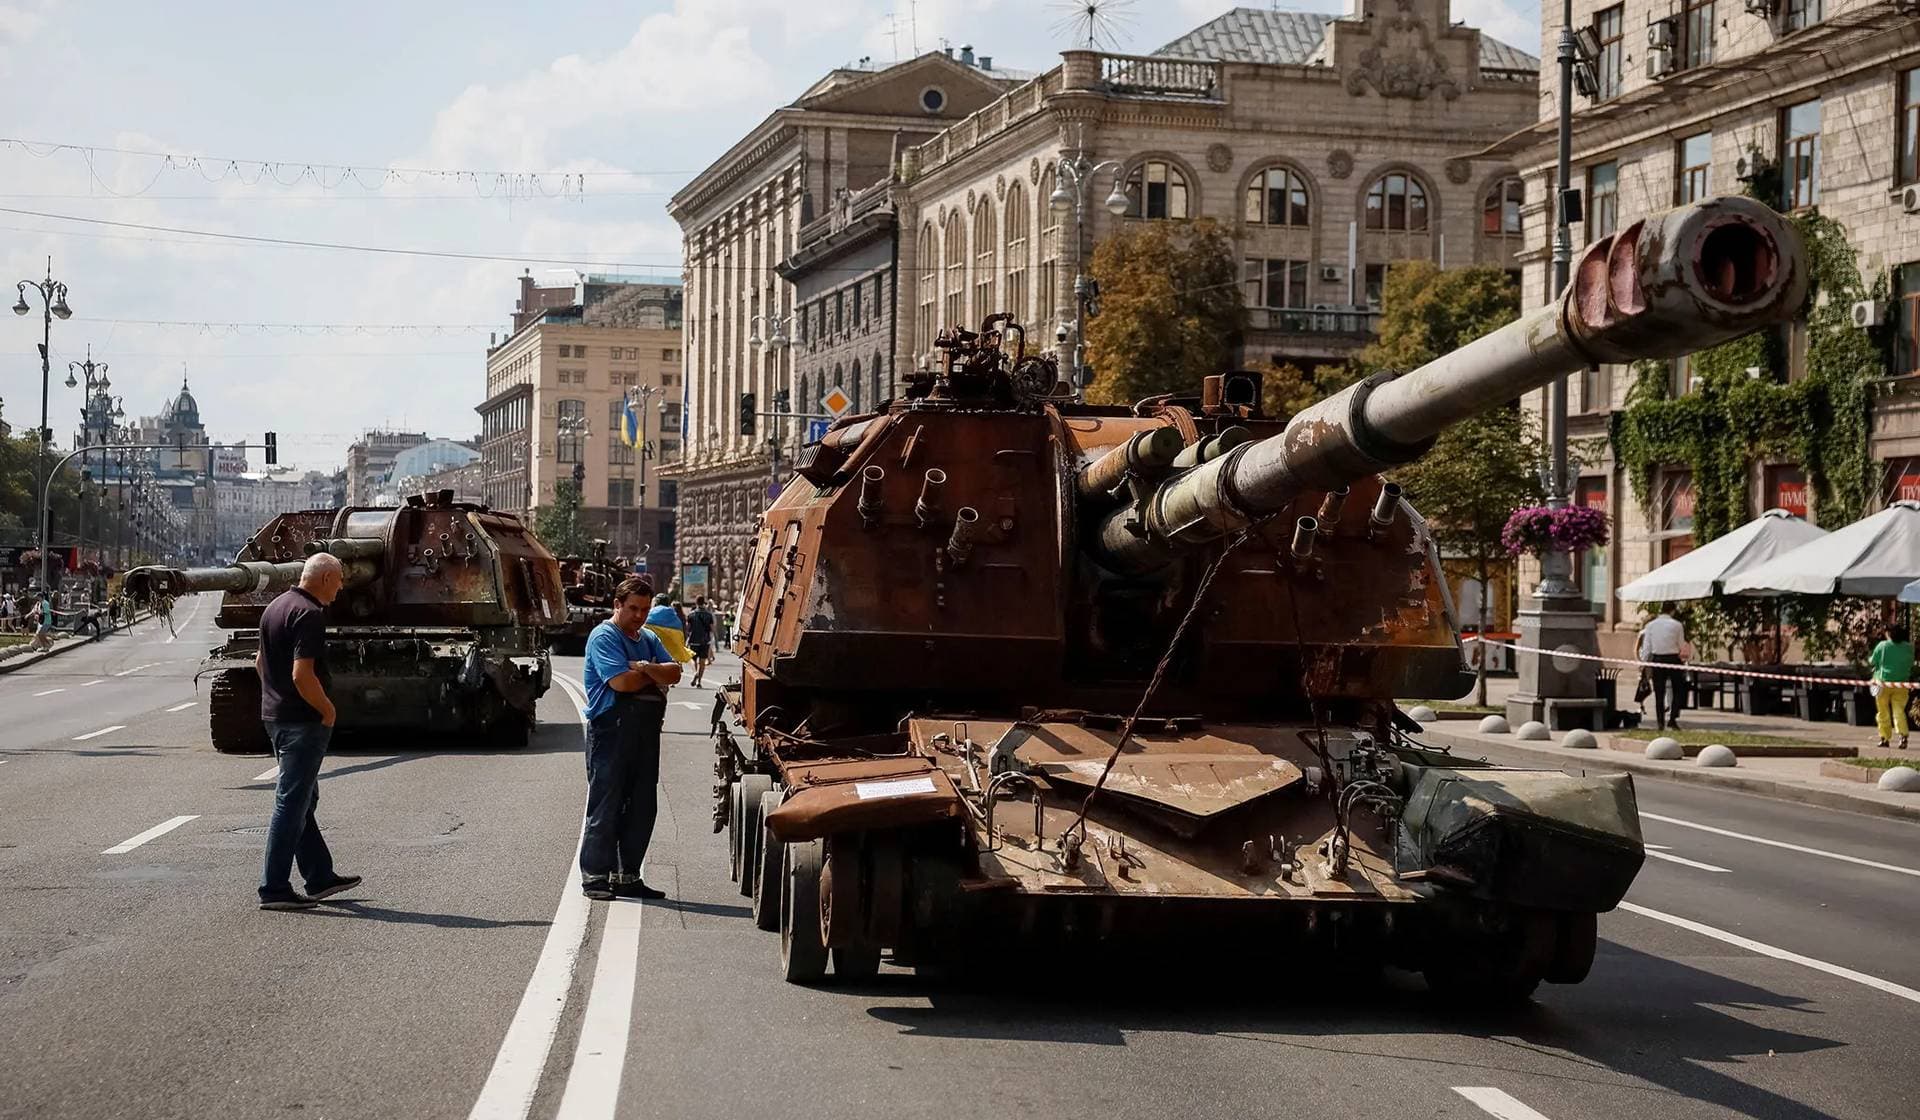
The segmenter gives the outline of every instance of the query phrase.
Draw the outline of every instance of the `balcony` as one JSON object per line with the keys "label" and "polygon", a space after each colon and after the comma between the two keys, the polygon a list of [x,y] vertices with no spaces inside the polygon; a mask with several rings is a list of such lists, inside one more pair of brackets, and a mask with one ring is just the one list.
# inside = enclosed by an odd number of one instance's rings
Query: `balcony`
{"label": "balcony", "polygon": [[1111,93],[1120,94],[1217,100],[1221,98],[1220,63],[1212,60],[1171,58],[1154,56],[1099,55],[1099,88]]}
{"label": "balcony", "polygon": [[1317,306],[1313,308],[1286,308],[1248,307],[1248,329],[1294,335],[1335,336],[1368,340],[1377,333],[1380,312],[1366,308]]}

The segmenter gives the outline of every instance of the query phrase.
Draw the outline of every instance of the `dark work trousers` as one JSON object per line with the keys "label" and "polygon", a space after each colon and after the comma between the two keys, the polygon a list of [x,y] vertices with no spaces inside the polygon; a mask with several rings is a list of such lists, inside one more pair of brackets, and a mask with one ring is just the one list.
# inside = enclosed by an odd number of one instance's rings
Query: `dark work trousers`
{"label": "dark work trousers", "polygon": [[585,822],[579,860],[583,882],[638,883],[641,879],[642,864],[656,820],[661,733],[666,707],[663,697],[635,698],[622,695],[609,710],[588,722],[586,758],[588,792]]}
{"label": "dark work trousers", "polygon": [[[1686,683],[1686,672],[1680,669],[1657,668],[1650,670],[1653,682],[1652,689],[1655,706],[1657,725],[1663,729],[1671,723],[1676,722],[1683,707]],[[1662,665],[1679,666],[1683,662],[1679,655],[1652,654],[1646,660]]]}
{"label": "dark work trousers", "polygon": [[308,886],[328,884],[335,876],[333,861],[315,816],[320,768],[328,748],[332,729],[319,722],[267,722],[266,726],[279,766],[275,801],[268,830],[263,876],[259,889],[262,898],[284,896],[290,889],[290,873],[295,862]]}

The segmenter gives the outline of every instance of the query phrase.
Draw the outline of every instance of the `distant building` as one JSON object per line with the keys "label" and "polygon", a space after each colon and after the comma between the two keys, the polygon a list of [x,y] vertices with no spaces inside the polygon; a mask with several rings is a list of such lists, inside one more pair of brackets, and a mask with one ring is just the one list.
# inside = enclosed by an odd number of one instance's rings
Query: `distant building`
{"label": "distant building", "polygon": [[[485,399],[476,409],[481,417],[482,498],[489,506],[529,518],[553,500],[557,481],[580,477],[583,514],[591,533],[609,540],[614,554],[648,554],[655,567],[671,563],[676,541],[676,490],[655,468],[680,456],[682,290],[678,281],[580,274],[571,286],[538,287],[529,275],[520,278],[512,333],[489,348],[486,363]],[[644,456],[619,438],[627,394],[648,391],[639,415],[651,455]]]}
{"label": "distant building", "polygon": [[232,560],[259,529],[277,515],[309,508],[310,493],[308,479],[288,470],[228,478],[216,477],[211,488],[214,529],[213,552],[217,559]]}
{"label": "distant building", "polygon": [[378,497],[381,504],[396,504],[407,496],[431,488],[425,485],[425,479],[440,472],[473,463],[480,458],[480,453],[466,444],[448,439],[434,439],[397,453],[380,485]]}
{"label": "distant building", "polygon": [[346,473],[346,502],[353,506],[376,505],[375,496],[399,452],[426,442],[429,437],[423,432],[402,432],[370,430],[349,446]]}
{"label": "distant building", "polygon": [[423,492],[451,490],[458,501],[483,502],[484,468],[478,457],[466,463],[448,467],[421,477],[417,490]]}

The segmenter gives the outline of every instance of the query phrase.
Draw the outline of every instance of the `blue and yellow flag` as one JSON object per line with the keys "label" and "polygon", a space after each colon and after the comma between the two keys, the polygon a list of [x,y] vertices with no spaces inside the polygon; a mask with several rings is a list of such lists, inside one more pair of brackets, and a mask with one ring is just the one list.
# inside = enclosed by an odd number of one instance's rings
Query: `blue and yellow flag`
{"label": "blue and yellow flag", "polygon": [[638,448],[642,441],[640,412],[630,399],[625,404],[621,414],[619,438],[628,448]]}

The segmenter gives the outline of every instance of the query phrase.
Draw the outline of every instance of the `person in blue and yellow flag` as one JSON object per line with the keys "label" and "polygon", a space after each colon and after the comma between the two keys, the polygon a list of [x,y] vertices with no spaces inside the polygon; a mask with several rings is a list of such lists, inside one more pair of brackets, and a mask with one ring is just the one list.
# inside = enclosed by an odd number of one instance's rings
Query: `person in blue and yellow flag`
{"label": "person in blue and yellow flag", "polygon": [[680,664],[692,661],[692,654],[686,643],[684,623],[679,613],[672,607],[670,596],[661,593],[655,597],[654,604],[646,619],[646,629],[656,636],[672,658]]}

